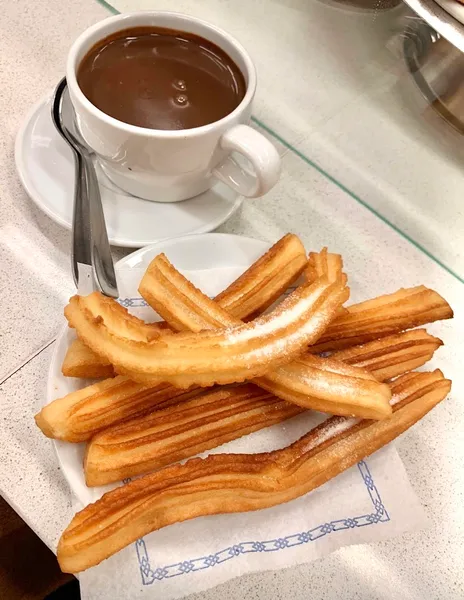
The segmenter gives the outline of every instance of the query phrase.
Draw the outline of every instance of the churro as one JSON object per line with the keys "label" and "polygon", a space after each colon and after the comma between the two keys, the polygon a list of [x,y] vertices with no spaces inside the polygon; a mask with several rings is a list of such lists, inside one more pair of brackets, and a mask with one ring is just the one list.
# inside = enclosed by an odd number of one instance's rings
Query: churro
{"label": "churro", "polygon": [[[148,414],[109,428],[94,436],[88,444],[84,466],[87,485],[91,486],[102,485],[155,470],[174,462],[185,459],[247,434],[278,423],[304,412],[304,408],[276,397],[251,384],[208,390],[199,395],[166,408],[162,407]],[[350,349],[348,359],[352,365],[363,365],[381,381],[409,372],[412,363],[417,367],[428,361],[442,342],[421,330],[402,333]],[[315,399],[326,412],[330,408],[337,409],[334,403],[322,404],[321,400]],[[359,402],[355,399],[352,411],[357,412]],[[343,408],[349,413],[346,403]]]}
{"label": "churro", "polygon": [[134,419],[105,430],[93,437],[88,444],[84,464],[85,477],[88,486],[102,485],[155,470],[177,461],[190,457],[242,436],[283,421],[304,411],[304,409],[280,399],[252,384],[246,384],[208,390],[197,396],[165,409],[156,410],[138,419]]}
{"label": "churro", "polygon": [[369,370],[380,381],[386,381],[404,373],[418,368],[431,359],[434,353],[443,343],[440,339],[431,335],[424,329],[415,329],[392,335],[336,352],[332,354],[331,358]]}
{"label": "churro", "polygon": [[343,261],[341,255],[332,253],[328,253],[327,247],[325,247],[319,252],[310,252],[308,256],[308,262],[304,271],[307,281],[314,281],[319,277],[324,275],[331,281],[335,281],[343,269]]}
{"label": "churro", "polygon": [[[47,437],[72,442],[81,442],[87,440],[98,431],[128,418],[143,414],[157,406],[166,406],[168,402],[184,397],[188,397],[189,391],[175,388],[168,384],[162,384],[149,388],[133,382],[124,376],[117,376],[80,389],[54,401],[43,407],[35,417],[36,424]],[[202,389],[197,389],[198,394]]]}
{"label": "churro", "polygon": [[[257,385],[282,398],[306,408],[310,408],[335,414],[353,414],[365,418],[384,418],[391,414],[391,409],[389,404],[390,392],[387,386],[380,384],[373,375],[362,369],[343,364],[332,359],[323,359],[307,353],[284,365],[270,369],[264,376],[253,380]],[[237,326],[242,322],[232,317],[223,309],[191,284],[168,260],[164,255],[158,255],[150,265],[151,277],[158,283],[152,287],[151,300],[160,314],[171,324],[171,318],[178,328],[192,328],[196,331],[216,326]],[[327,251],[319,254],[312,254],[312,260],[316,262],[311,280],[317,281],[317,277],[323,277],[336,282],[341,276],[342,262],[340,256],[329,262]]]}
{"label": "churro", "polygon": [[[214,299],[216,304],[229,314],[238,319],[249,320],[261,313],[278,299],[291,284],[295,282],[307,264],[307,260],[304,247],[298,237],[292,234],[287,234],[254,263],[234,282]],[[163,273],[158,267],[159,261],[157,256],[148,267],[139,285],[139,294],[157,311],[161,307],[160,316],[169,315],[169,323],[172,328],[180,331],[184,330],[197,331],[203,329],[204,325],[197,326],[197,316],[202,309],[201,305],[195,306],[195,310],[189,315],[190,321],[188,325],[176,323],[174,309],[171,313],[167,308],[171,302],[175,304],[179,289],[174,289],[174,295],[170,296],[169,281],[163,281]],[[157,287],[160,280],[164,283],[165,301],[161,306],[157,298]],[[219,320],[210,322],[209,328],[216,328],[226,324]],[[189,307],[188,290],[187,296],[183,298],[185,305]],[[188,317],[184,311],[184,318]]]}
{"label": "churro", "polygon": [[[98,308],[100,312],[99,317],[107,323],[115,326],[122,337],[130,339],[134,341],[146,342],[160,337],[166,330],[166,325],[161,322],[148,323],[129,313],[127,309],[114,300],[110,302],[106,302],[99,304]],[[92,305],[93,295],[91,294],[88,301]],[[68,323],[72,328],[72,323]]]}
{"label": "churro", "polygon": [[102,378],[106,378],[114,376],[114,369],[110,362],[96,354],[81,341],[77,337],[70,345],[67,350],[62,366],[62,375],[69,377],[76,377],[85,379]]}
{"label": "churro", "polygon": [[[325,247],[319,252],[309,252],[307,267],[304,270],[304,275],[307,281],[313,281],[321,276],[326,276],[331,281],[335,281],[339,275],[343,270],[343,261],[341,255],[332,253],[328,253],[327,247]],[[337,313],[338,316],[346,312],[346,307],[340,307]]]}
{"label": "churro", "polygon": [[[55,400],[37,415],[36,422],[46,436],[73,442],[87,440],[99,430],[146,411],[185,392],[183,390],[175,391],[166,385],[151,386],[152,392],[147,391],[146,384],[133,382],[128,377],[120,376],[114,379],[107,380]],[[305,250],[296,235],[287,234],[216,298],[218,302],[239,317],[247,318],[254,314],[261,312],[273,302],[276,294],[281,294],[300,274],[306,263]],[[89,363],[89,356],[98,356],[79,339],[79,344],[82,349],[80,377],[97,377],[97,365],[110,364],[105,358],[98,357],[95,364]],[[164,330],[169,326],[161,321],[155,326]],[[128,318],[132,324],[137,323],[138,320]],[[74,364],[78,357],[74,354]]]}
{"label": "churro", "polygon": [[334,416],[285,449],[254,455],[221,454],[211,455],[204,459],[191,459],[182,465],[176,464],[141,478],[105,494],[101,499],[78,512],[60,538],[57,552],[59,564],[64,572],[76,573],[95,565],[146,534],[172,524],[201,516],[257,510],[290,501],[318,487],[400,435],[445,398],[450,389],[450,382],[438,371],[431,373],[410,373],[400,378],[392,384],[393,415],[384,421],[361,420]]}
{"label": "churro", "polygon": [[334,314],[349,296],[344,275],[331,284],[326,278],[317,279],[314,283],[303,283],[270,313],[262,316],[249,323],[237,325],[226,329],[201,331],[197,333],[184,332],[173,334],[168,333],[155,339],[136,341],[120,332],[110,307],[111,300],[96,292],[87,296],[74,296],[65,309],[65,315],[80,337],[95,352],[106,357],[117,369],[121,368],[130,372],[133,379],[137,380],[139,373],[145,382],[146,376],[153,377],[155,381],[169,382],[179,387],[188,387],[192,385],[208,386],[217,383],[231,383],[262,375],[269,369],[289,361],[307,345],[315,342],[326,328]]}
{"label": "churro", "polygon": [[[247,320],[258,315],[271,305],[299,276],[307,264],[305,250],[299,238],[293,234],[287,234],[256,261],[235,281],[218,295],[215,300],[223,308],[236,317]],[[108,377],[114,373],[109,367],[110,363],[104,358],[97,355],[80,340],[79,345],[71,344],[63,364],[63,374],[67,376],[87,378]],[[156,332],[165,330],[169,326],[162,321],[155,324],[146,324],[126,311],[116,307],[117,317],[128,323],[129,330],[132,335],[132,326],[144,328],[146,326],[149,336]],[[144,298],[150,303],[150,289],[157,282],[151,276],[149,265],[141,284]]]}
{"label": "churro", "polygon": [[286,234],[224,291],[215,297],[215,302],[232,316],[246,321],[255,318],[276,301],[299,277],[307,263],[305,249],[299,238],[293,234]]}
{"label": "churro", "polygon": [[401,289],[396,292],[353,305],[348,307],[346,313],[339,316],[331,323],[317,342],[309,350],[314,353],[318,353],[343,349],[353,345],[359,344],[439,320],[453,318],[453,312],[448,303],[436,292],[423,286],[418,286],[413,288]]}

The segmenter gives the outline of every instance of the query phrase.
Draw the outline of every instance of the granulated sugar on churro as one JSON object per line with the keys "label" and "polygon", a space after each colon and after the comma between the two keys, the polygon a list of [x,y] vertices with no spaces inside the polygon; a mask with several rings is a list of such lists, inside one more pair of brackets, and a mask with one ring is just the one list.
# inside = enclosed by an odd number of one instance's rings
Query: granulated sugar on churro
{"label": "granulated sugar on churro", "polygon": [[304,451],[307,452],[315,448],[345,432],[361,421],[359,418],[349,418],[336,416],[325,421],[318,426],[312,431],[312,435],[304,447]]}

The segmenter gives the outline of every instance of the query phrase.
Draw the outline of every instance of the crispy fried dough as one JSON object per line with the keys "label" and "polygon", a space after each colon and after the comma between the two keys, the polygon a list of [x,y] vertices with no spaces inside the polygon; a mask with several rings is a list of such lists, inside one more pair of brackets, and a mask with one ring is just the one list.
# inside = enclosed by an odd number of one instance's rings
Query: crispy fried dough
{"label": "crispy fried dough", "polygon": [[[389,404],[390,394],[388,387],[379,383],[374,376],[363,369],[343,364],[339,361],[319,358],[307,353],[282,366],[271,369],[264,376],[253,379],[254,383],[282,398],[306,408],[311,408],[336,414],[353,414],[365,418],[385,418],[391,414],[391,409]],[[223,326],[237,326],[241,321],[232,317],[223,309],[192,285],[168,260],[165,256],[161,255],[153,260],[150,267],[152,277],[156,279],[157,285],[152,287],[151,298],[168,323],[172,317],[178,328],[194,327],[194,332],[215,326],[219,323]],[[328,254],[324,252],[320,262],[322,266],[314,269],[314,277],[326,277],[335,282],[341,277],[341,259],[333,261],[333,269],[326,266]],[[320,255],[312,254],[313,260]]]}
{"label": "crispy fried dough", "polygon": [[211,455],[204,459],[191,459],[182,465],[177,464],[141,478],[105,494],[101,499],[78,512],[60,538],[57,552],[59,564],[64,572],[76,573],[95,565],[146,534],[171,524],[206,515],[257,510],[290,501],[318,487],[400,435],[445,398],[450,389],[450,381],[443,378],[440,371],[432,373],[410,373],[397,380],[392,386],[394,411],[391,417],[382,421],[361,420],[334,416],[285,449],[254,455],[221,454]]}
{"label": "crispy fried dough", "polygon": [[[188,400],[181,399],[178,404],[166,408],[162,407],[146,415],[109,428],[94,436],[88,444],[84,466],[87,485],[91,486],[102,485],[158,469],[178,460],[182,460],[242,436],[283,421],[303,412],[304,408],[280,399],[251,384],[209,390]],[[362,364],[381,381],[410,371],[410,365],[420,366],[429,360],[441,341],[422,330],[415,330],[386,338],[344,351],[352,366]],[[321,411],[340,410],[336,403],[324,403],[316,398],[314,404],[320,403]],[[346,402],[342,408],[345,412],[349,412]],[[352,411],[358,408],[356,399]]]}
{"label": "crispy fried dough", "polygon": [[131,379],[138,380],[138,375],[145,383],[147,375],[157,381],[169,382],[179,387],[188,387],[192,385],[208,386],[217,383],[231,383],[262,375],[269,369],[289,361],[305,347],[318,339],[349,294],[345,276],[330,284],[325,277],[313,283],[303,283],[270,313],[262,316],[247,324],[241,324],[225,329],[201,331],[197,333],[182,332],[175,334],[166,334],[150,341],[135,341],[119,330],[117,321],[110,308],[115,302],[97,292],[86,296],[74,296],[65,309],[65,315],[80,337],[94,352],[107,358],[117,370],[121,368],[130,372]]}
{"label": "crispy fried dough", "polygon": [[114,376],[114,369],[110,362],[96,354],[81,341],[77,337],[69,346],[62,365],[62,375],[69,377],[77,377],[85,379],[106,378]]}
{"label": "crispy fried dough", "polygon": [[447,301],[436,292],[423,286],[419,286],[412,288],[404,289],[347,307],[347,312],[332,322],[317,342],[309,350],[314,353],[319,353],[329,351],[335,351],[376,339],[439,320],[453,318],[453,312]]}

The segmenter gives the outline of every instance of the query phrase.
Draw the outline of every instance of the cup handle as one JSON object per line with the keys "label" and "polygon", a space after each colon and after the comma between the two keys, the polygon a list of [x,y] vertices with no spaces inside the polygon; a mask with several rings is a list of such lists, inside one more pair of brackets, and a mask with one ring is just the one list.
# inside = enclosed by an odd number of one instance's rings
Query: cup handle
{"label": "cup handle", "polygon": [[233,127],[224,133],[219,141],[222,149],[230,152],[234,151],[246,157],[254,169],[254,174],[247,172],[230,156],[213,170],[213,175],[244,196],[249,197],[258,197],[267,193],[277,182],[280,176],[281,164],[280,157],[274,146],[261,134],[249,126],[240,124]]}

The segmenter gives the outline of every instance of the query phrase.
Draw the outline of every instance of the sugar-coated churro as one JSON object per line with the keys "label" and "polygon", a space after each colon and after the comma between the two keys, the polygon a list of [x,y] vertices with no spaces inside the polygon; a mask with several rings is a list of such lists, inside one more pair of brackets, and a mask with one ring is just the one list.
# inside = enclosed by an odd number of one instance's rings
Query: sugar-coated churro
{"label": "sugar-coated churro", "polygon": [[[262,312],[277,300],[283,293],[299,276],[307,264],[307,260],[304,247],[298,237],[292,234],[287,234],[275,244],[234,282],[214,299],[216,304],[229,314],[239,319],[249,320]],[[163,280],[163,272],[159,267],[161,254],[150,264],[139,285],[139,294],[158,312],[158,308],[162,309],[159,313],[165,319],[165,314],[169,315],[169,323],[172,328],[180,331],[184,330],[197,331],[203,329],[204,325],[197,326],[197,316],[202,310],[202,306],[195,306],[195,310],[190,314],[184,313],[184,318],[190,318],[188,325],[177,323],[175,318],[175,304],[177,300],[177,295],[182,292],[187,294],[183,299],[185,306],[189,306],[188,289],[175,289],[174,294],[170,296],[169,281]],[[157,290],[160,279],[163,283],[163,290],[165,294],[165,302],[159,303]],[[218,320],[210,323],[209,328],[216,328],[225,324]],[[169,311],[168,307],[173,302],[174,310]]]}
{"label": "sugar-coated churro", "polygon": [[[364,370],[346,365],[332,359],[324,359],[307,354],[291,362],[268,371],[265,376],[253,380],[256,384],[282,398],[301,406],[342,415],[353,414],[365,418],[384,418],[391,414],[391,409],[389,404],[390,394],[388,387],[379,383],[373,375]],[[151,296],[153,303],[168,323],[174,322],[177,328],[192,328],[196,331],[216,326],[237,326],[241,321],[232,317],[223,309],[191,284],[168,260],[165,256],[161,255],[153,260],[150,266],[152,277],[156,279],[157,285],[152,287]],[[320,276],[335,281],[341,276],[342,258],[332,260],[332,267],[328,267],[328,253],[311,254],[317,265],[314,269],[314,279]]]}
{"label": "sugar-coated churro", "polygon": [[[140,411],[131,412],[131,404],[130,399],[134,394],[136,401],[141,391],[145,389],[143,385],[128,381],[126,377],[125,386],[127,393],[127,402],[123,411],[120,411],[119,397],[119,379],[115,382],[102,382],[104,389],[95,391],[91,394],[86,394],[84,398],[87,430],[78,434],[79,439],[87,439],[102,427],[111,425]],[[398,373],[395,369],[394,360],[400,360],[399,371],[404,373],[402,353],[408,352],[410,370],[424,363],[428,352],[432,352],[437,346],[435,339],[421,341],[421,335],[431,337],[426,334],[410,331],[408,335],[407,343],[403,337],[402,346],[398,348],[398,353],[396,357],[389,355],[389,365],[384,364],[383,369],[379,366],[378,371],[373,373],[379,379],[385,379],[382,374],[387,373],[388,377],[395,377]],[[54,418],[60,421],[59,417],[61,411],[46,411],[38,421],[43,427],[47,435],[65,440],[70,435],[70,440],[75,440],[76,436],[71,429],[79,420],[80,411],[76,410],[72,413],[69,430],[61,427],[62,423],[54,423]],[[143,393],[143,397],[147,400],[142,410],[149,410],[157,404],[149,399],[157,396]],[[350,349],[333,355],[337,360],[349,361]],[[95,421],[92,425],[92,405],[95,401]],[[370,305],[371,301],[357,305],[358,310]],[[104,407],[107,421],[101,419],[100,412]],[[66,404],[67,400],[63,398],[54,402]],[[114,392],[116,401],[113,401],[111,388],[115,386]],[[328,411],[329,407],[325,405],[320,409]],[[133,403],[134,408],[138,406],[138,401]],[[392,297],[383,297],[387,301]],[[382,339],[377,344],[382,345]],[[350,412],[357,412],[353,408]],[[370,346],[366,343],[366,349]],[[59,430],[62,434],[56,434]],[[391,342],[385,340],[386,344]],[[105,407],[105,398],[107,403]]]}
{"label": "sugar-coated churro", "polygon": [[[307,345],[316,341],[325,329],[335,313],[349,295],[345,276],[330,284],[325,277],[313,283],[304,283],[293,292],[273,311],[250,322],[225,329],[202,331],[195,333],[166,334],[150,341],[135,341],[129,337],[123,337],[112,317],[110,309],[104,308],[112,300],[94,292],[88,296],[73,296],[65,310],[65,315],[80,337],[97,354],[105,356],[115,367],[129,371],[136,381],[139,374],[146,380],[146,376],[181,387],[196,385],[208,386],[217,383],[230,383],[261,375],[271,368],[289,361]],[[104,318],[103,313],[110,316]]]}
{"label": "sugar-coated churro", "polygon": [[[84,441],[103,428],[155,407],[165,400],[160,398],[160,392],[172,398],[184,391],[175,392],[164,385],[147,393],[147,386],[132,381],[127,377],[120,376],[115,379],[104,381],[80,391],[55,400],[48,408],[41,410],[36,420],[46,436],[69,441]],[[248,318],[253,314],[260,313],[274,301],[276,294],[280,295],[300,274],[306,263],[305,250],[297,236],[288,234],[273,246],[232,284],[218,296],[218,302],[239,317]],[[70,346],[74,349],[70,358],[73,367],[67,365],[65,375],[87,378],[99,377],[99,369],[108,368],[109,363],[106,359],[99,357],[80,340]],[[168,327],[167,323],[161,322],[155,326],[162,330]],[[76,343],[80,346],[79,354],[76,354]],[[131,324],[139,321],[129,317]],[[81,414],[86,416],[81,424]]]}
{"label": "sugar-coated churro", "polygon": [[390,401],[391,393],[387,385],[380,383],[369,371],[333,360],[315,357],[308,354],[304,354],[288,364],[275,368],[264,376],[252,379],[254,383],[281,398],[305,408],[338,415],[355,415],[363,418],[380,419],[387,418],[391,413]]}
{"label": "sugar-coated churro", "polygon": [[[247,320],[260,314],[278,298],[300,275],[307,263],[305,250],[299,238],[293,234],[286,234],[236,280],[216,297],[217,304],[234,316],[241,319]],[[96,354],[80,342],[81,346],[77,355],[76,348],[70,348],[64,375],[86,378],[100,377],[112,375],[93,375],[104,371],[102,365],[109,365],[108,361]],[[140,285],[140,290],[145,299],[150,303],[152,286],[156,286],[156,273],[154,278],[149,265]],[[167,323],[159,322],[155,327],[162,329],[167,327]],[[77,367],[73,366],[77,359],[79,363]]]}
{"label": "sugar-coated churro", "polygon": [[144,535],[168,525],[201,516],[256,510],[287,502],[318,487],[367,456],[374,452],[409,428],[447,396],[451,383],[438,371],[431,373],[410,373],[400,378],[392,384],[393,415],[384,421],[361,420],[334,416],[286,448],[272,452],[252,455],[223,454],[211,455],[204,459],[191,459],[182,465],[177,464],[141,478],[106,494],[99,500],[78,512],[62,535],[58,545],[58,561],[64,572],[76,573],[95,565]]}
{"label": "sugar-coated churro", "polygon": [[[127,377],[119,376],[82,389],[56,400],[42,409],[36,419],[39,426],[47,437],[73,442],[85,441],[104,428],[113,427],[120,421],[133,418],[138,414],[166,406],[169,401],[178,402],[185,398],[183,390],[176,390],[167,384],[152,388],[147,388],[141,384],[130,381]],[[336,353],[334,357],[349,364],[365,368],[380,381],[385,381],[425,364],[432,356],[434,351],[442,344],[441,340],[430,335],[424,330],[411,330],[394,336],[390,336]],[[328,403],[321,406],[321,400],[316,398],[314,409],[318,403],[324,413],[336,408]],[[348,414],[356,413],[358,409],[357,402],[350,407],[346,406]]]}

